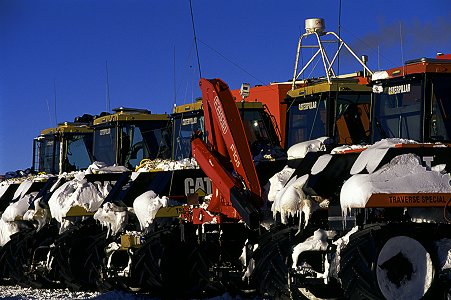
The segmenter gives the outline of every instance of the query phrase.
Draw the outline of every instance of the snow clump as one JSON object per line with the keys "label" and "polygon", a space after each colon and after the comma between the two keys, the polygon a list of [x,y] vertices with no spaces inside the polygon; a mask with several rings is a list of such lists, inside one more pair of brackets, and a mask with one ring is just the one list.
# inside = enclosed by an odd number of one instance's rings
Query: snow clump
{"label": "snow clump", "polygon": [[152,223],[155,218],[157,213],[160,208],[168,206],[169,199],[165,196],[161,197],[157,196],[154,191],[147,191],[136,198],[133,204],[133,208],[136,215],[140,223],[141,229],[145,229]]}
{"label": "snow clump", "polygon": [[116,235],[118,232],[123,231],[127,223],[128,216],[127,212],[127,208],[119,206],[111,202],[107,202],[102,207],[97,210],[93,217],[100,222],[102,226],[104,226],[108,229],[107,233],[107,237],[111,235]]}
{"label": "snow clump", "polygon": [[331,139],[328,137],[323,137],[316,139],[298,143],[290,147],[287,152],[288,158],[289,159],[295,159],[304,158],[305,156],[308,152],[312,152],[325,151],[326,149],[326,145],[330,143]]}
{"label": "snow clump", "polygon": [[104,183],[98,182],[90,183],[85,178],[85,173],[79,172],[74,179],[65,183],[55,190],[48,203],[50,208],[51,214],[58,222],[62,223],[64,218],[70,209],[75,206],[81,206],[90,212],[94,212],[99,208],[110,191],[112,187],[109,182]]}

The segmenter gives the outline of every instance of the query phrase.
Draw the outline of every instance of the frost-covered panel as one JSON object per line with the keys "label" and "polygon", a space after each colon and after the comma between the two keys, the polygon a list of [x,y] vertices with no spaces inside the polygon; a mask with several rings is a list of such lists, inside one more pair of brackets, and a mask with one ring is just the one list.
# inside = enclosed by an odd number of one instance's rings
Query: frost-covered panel
{"label": "frost-covered panel", "polygon": [[410,140],[395,138],[390,139],[385,139],[375,143],[376,144],[371,145],[359,155],[359,156],[352,167],[350,172],[352,175],[357,174],[361,172],[365,169],[367,169],[368,173],[372,173],[376,169],[380,162],[384,157],[388,150],[388,149],[393,148],[397,145],[402,144],[416,144],[417,142]]}
{"label": "frost-covered panel", "polygon": [[364,207],[372,194],[381,193],[442,193],[451,192],[450,179],[450,175],[433,170],[429,171],[422,165],[419,157],[414,154],[407,154],[397,156],[388,163],[372,174],[357,174],[353,176],[345,182],[341,190],[340,199],[342,210],[344,212],[351,208],[359,208]]}

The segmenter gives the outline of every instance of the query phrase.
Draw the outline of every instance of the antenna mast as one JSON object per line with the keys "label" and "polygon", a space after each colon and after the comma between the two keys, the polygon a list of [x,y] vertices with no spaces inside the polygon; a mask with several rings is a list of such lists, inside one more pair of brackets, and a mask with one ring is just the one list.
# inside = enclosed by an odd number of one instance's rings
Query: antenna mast
{"label": "antenna mast", "polygon": [[110,112],[110,97],[109,80],[108,63],[107,59],[106,61],[105,67],[106,69],[106,111],[109,112]]}
{"label": "antenna mast", "polygon": [[56,85],[56,79],[54,79],[54,110],[55,120],[56,126],[58,126],[57,115],[57,102]]}
{"label": "antenna mast", "polygon": [[192,7],[192,0],[189,1],[190,5],[190,11],[192,23],[193,32],[194,36],[194,39],[196,51],[197,59],[199,74],[200,78],[202,78],[200,62],[198,48],[198,46],[196,34],[194,22],[194,19]]}

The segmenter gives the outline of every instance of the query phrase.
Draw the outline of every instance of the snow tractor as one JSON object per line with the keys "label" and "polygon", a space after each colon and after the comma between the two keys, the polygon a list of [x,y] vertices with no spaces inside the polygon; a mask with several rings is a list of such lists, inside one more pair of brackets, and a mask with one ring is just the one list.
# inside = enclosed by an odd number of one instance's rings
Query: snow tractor
{"label": "snow tractor", "polygon": [[[139,171],[146,170],[137,174],[116,196],[110,194],[113,199],[134,207],[135,213],[139,220],[139,225],[146,231],[136,232],[139,228],[128,226],[129,231],[122,233],[114,243],[109,244],[107,251],[107,261],[103,268],[102,281],[110,285],[146,290],[161,295],[167,288],[174,276],[180,279],[190,266],[187,261],[181,264],[181,274],[174,274],[173,263],[182,261],[188,253],[197,249],[194,230],[199,228],[199,224],[192,225],[192,207],[206,206],[204,196],[212,194],[211,180],[192,158],[191,141],[194,133],[203,133],[201,139],[209,138],[212,133],[205,123],[205,101],[198,101],[194,103],[176,106],[172,115],[173,129],[173,162],[160,161],[159,164],[142,164]],[[232,103],[239,111],[237,116],[245,125],[245,136],[242,141],[250,144],[252,156],[258,162],[262,182],[266,182],[270,176],[286,164],[286,155],[281,148],[270,117],[260,102],[244,102]],[[168,238],[175,251],[179,245],[187,252],[171,257],[171,262],[165,262],[163,269],[154,266],[158,258],[151,252]],[[201,290],[201,286],[185,280],[182,288],[173,291],[185,296],[194,295]],[[146,217],[146,211],[155,212]],[[179,235],[186,234],[186,241]],[[273,160],[272,164],[268,164],[266,160]],[[186,227],[186,233],[180,233]]]}
{"label": "snow tractor", "polygon": [[261,292],[276,298],[301,298],[392,299],[403,297],[410,299],[448,299],[451,285],[449,260],[451,251],[450,198],[451,200],[449,132],[446,97],[450,96],[451,62],[448,56],[407,61],[404,66],[372,74],[373,94],[371,113],[371,145],[356,145],[336,148],[328,152],[319,153],[310,166],[302,165],[284,177],[286,184],[272,207],[278,207],[285,225],[276,226],[260,238],[248,264],[251,268],[249,278]]}
{"label": "snow tractor", "polygon": [[49,128],[42,131],[40,136],[34,139],[33,144],[33,172],[38,173],[43,172],[47,174],[60,174],[64,172],[68,172],[82,170],[86,169],[92,162],[92,137],[93,131],[90,127],[93,117],[85,114],[83,117],[78,117],[75,122],[65,122],[60,124],[55,128]]}
{"label": "snow tractor", "polygon": [[[24,203],[24,209],[36,211],[40,210],[50,211],[54,219],[50,222],[46,220],[41,220],[45,224],[33,224],[36,220],[32,219],[23,223],[27,226],[11,237],[10,241],[2,249],[2,260],[6,262],[3,276],[10,276],[15,282],[25,285],[37,286],[48,285],[52,286],[56,283],[62,281],[68,285],[77,286],[71,281],[73,276],[70,267],[66,265],[68,259],[66,250],[70,252],[70,247],[65,244],[72,233],[76,241],[76,234],[84,235],[77,231],[79,227],[91,229],[85,238],[89,238],[93,234],[104,234],[103,230],[93,221],[89,221],[94,213],[102,204],[108,193],[117,182],[123,182],[129,179],[130,173],[125,167],[113,167],[98,162],[85,166],[85,172],[75,172],[65,173],[48,181],[46,187],[39,190],[39,194],[32,199],[39,199],[39,205],[30,201],[30,207]],[[164,150],[164,139],[169,135],[170,129],[168,125],[169,119],[167,115],[154,115],[147,111],[120,108],[115,110],[114,114],[104,114],[94,120],[90,134],[94,133],[94,149],[92,157],[112,158],[114,164],[117,160],[125,164],[137,163],[144,158],[156,158],[156,155],[170,155],[170,150]],[[66,161],[74,165],[75,159],[85,148],[76,143],[64,143],[62,148],[67,157]],[[45,133],[51,133],[48,138],[39,139],[42,157],[48,157],[45,146],[51,145],[53,131],[49,130]],[[74,133],[76,137],[80,134],[80,130],[68,129],[68,124],[64,124],[66,141],[83,141],[68,133]],[[12,223],[18,223],[24,212],[19,216],[13,217]],[[88,220],[89,226],[81,225],[84,218]],[[112,149],[107,149],[105,145],[116,146]],[[79,257],[74,249],[72,253],[75,257]],[[102,150],[109,150],[104,154]],[[55,159],[48,159],[49,163]],[[78,274],[81,278],[85,274]],[[66,230],[64,234],[59,234]]]}
{"label": "snow tractor", "polygon": [[[92,120],[92,116],[86,115],[85,116],[76,118],[75,122],[65,122],[60,124],[56,127],[43,130],[40,135],[33,140],[33,166],[29,175],[11,179],[0,183],[0,211],[3,212],[10,202],[18,200],[19,198],[31,193],[40,191],[44,186],[50,177],[61,173],[85,169],[92,163],[92,135],[93,131],[89,128],[89,124]],[[42,176],[36,176],[37,174]]]}

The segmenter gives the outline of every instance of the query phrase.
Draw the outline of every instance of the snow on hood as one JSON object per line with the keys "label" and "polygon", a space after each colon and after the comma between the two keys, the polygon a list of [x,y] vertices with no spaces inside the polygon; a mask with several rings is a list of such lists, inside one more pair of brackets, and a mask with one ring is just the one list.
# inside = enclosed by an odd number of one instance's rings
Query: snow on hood
{"label": "snow on hood", "polygon": [[26,220],[33,221],[37,221],[38,223],[37,231],[39,231],[45,224],[49,223],[51,219],[50,210],[47,208],[42,208],[40,205],[41,198],[37,198],[39,199],[34,200],[34,209],[31,209],[27,210],[23,216],[23,219]]}
{"label": "snow on hood", "polygon": [[307,238],[305,241],[300,243],[293,248],[292,255],[292,262],[293,260],[292,268],[296,270],[297,266],[299,256],[302,252],[314,250],[319,251],[326,250],[328,245],[327,240],[327,232],[321,229],[317,229],[312,236]]}
{"label": "snow on hood", "polygon": [[22,182],[21,182],[19,186],[15,192],[13,197],[12,200],[18,199],[24,197],[26,193],[29,189],[31,186],[33,182],[32,180],[26,180]]}
{"label": "snow on hood", "polygon": [[304,158],[307,153],[310,152],[315,152],[327,150],[325,145],[330,143],[331,139],[327,137],[322,137],[320,138],[299,143],[292,146],[287,150],[288,159],[293,159]]}
{"label": "snow on hood", "polygon": [[277,193],[284,187],[289,179],[292,175],[294,173],[295,169],[285,166],[281,171],[277,173],[269,179],[268,183],[264,186],[265,194],[266,196],[267,194],[267,200],[273,202],[275,201]]}
{"label": "snow on hood", "polygon": [[147,191],[136,198],[133,204],[133,208],[136,215],[141,225],[141,229],[145,229],[151,224],[152,224],[158,211],[162,207],[167,207],[169,199],[165,196],[161,197],[157,196],[154,191]]}
{"label": "snow on hood", "polygon": [[312,167],[311,171],[309,172],[313,175],[315,175],[323,171],[332,159],[332,155],[328,154],[324,154],[319,157]]}
{"label": "snow on hood", "polygon": [[309,218],[312,212],[317,208],[317,204],[305,195],[302,189],[305,184],[307,180],[309,175],[305,175],[299,178],[294,177],[287,183],[285,187],[278,192],[275,199],[271,209],[273,212],[274,218],[278,212],[281,216],[281,223],[286,224],[289,216],[294,216],[304,212],[305,216],[305,226],[308,224]]}
{"label": "snow on hood", "polygon": [[20,230],[19,224],[15,222],[16,217],[22,217],[26,212],[28,210],[29,204],[36,196],[37,192],[32,193],[28,194],[21,198],[17,201],[10,204],[5,210],[2,215],[0,219],[0,246],[2,246],[10,240],[10,236]]}
{"label": "snow on hood", "polygon": [[368,146],[369,145],[364,145],[356,144],[354,145],[344,145],[336,147],[329,153],[333,154],[337,154],[344,153],[355,150],[362,150],[367,148]]}
{"label": "snow on hood", "polygon": [[373,73],[371,80],[374,81],[378,80],[385,79],[389,78],[389,75],[387,71],[377,71]]}
{"label": "snow on hood", "polygon": [[118,232],[123,231],[126,225],[128,216],[127,212],[127,208],[119,206],[111,202],[107,202],[102,207],[97,210],[93,217],[100,222],[103,226],[107,227],[108,231],[107,233],[107,237],[111,235],[116,235]]}
{"label": "snow on hood", "polygon": [[366,168],[368,173],[372,173],[376,169],[380,162],[384,157],[387,152],[390,148],[394,148],[396,145],[403,144],[417,144],[417,141],[395,138],[385,139],[375,143],[375,144],[368,146],[368,148],[362,152],[354,163],[352,167],[350,172],[352,175],[357,174],[361,172]]}
{"label": "snow on hood", "polygon": [[115,166],[117,165],[110,166],[103,162],[96,161],[90,165],[85,172],[85,174],[94,174],[115,173],[119,173],[129,171],[126,167],[122,166]]}
{"label": "snow on hood", "polygon": [[59,222],[61,223],[66,215],[70,208],[77,205],[83,207],[88,211],[93,212],[99,208],[108,194],[112,187],[109,182],[104,183],[98,182],[93,183],[86,181],[84,172],[78,172],[74,179],[65,183],[55,190],[48,202],[52,216]]}
{"label": "snow on hood", "polygon": [[149,172],[155,170],[159,170],[168,171],[186,169],[198,169],[199,167],[196,160],[193,158],[186,158],[181,160],[176,161],[172,160],[165,160],[161,159],[147,160],[137,167],[137,172]]}
{"label": "snow on hood", "polygon": [[450,179],[450,175],[439,172],[434,170],[428,171],[421,163],[420,157],[414,154],[403,154],[395,157],[388,163],[372,174],[357,174],[353,176],[345,182],[341,190],[340,199],[342,210],[345,214],[351,207],[360,208],[365,206],[370,196],[377,193],[440,193],[447,193],[451,192]]}
{"label": "snow on hood", "polygon": [[31,193],[26,195],[21,198],[17,201],[12,203],[7,207],[3,213],[1,218],[5,221],[8,222],[13,222],[16,218],[17,217],[22,217],[28,209],[31,202],[38,193],[39,192],[33,192]]}

